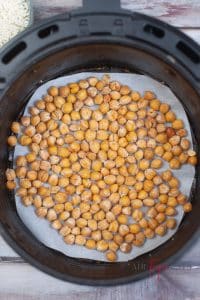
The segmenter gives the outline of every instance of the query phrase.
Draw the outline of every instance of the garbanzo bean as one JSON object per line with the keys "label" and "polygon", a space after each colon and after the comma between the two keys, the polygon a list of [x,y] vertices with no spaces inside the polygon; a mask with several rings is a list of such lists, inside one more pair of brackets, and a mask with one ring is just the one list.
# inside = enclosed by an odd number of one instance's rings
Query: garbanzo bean
{"label": "garbanzo bean", "polygon": [[174,229],[176,226],[176,219],[172,218],[168,218],[170,219],[167,219],[166,224],[167,228],[170,229]]}
{"label": "garbanzo bean", "polygon": [[191,211],[192,209],[192,204],[189,202],[188,202],[184,204],[183,207],[184,212],[187,213]]}
{"label": "garbanzo bean", "polygon": [[125,253],[129,253],[131,251],[132,247],[130,244],[124,242],[124,244],[123,242],[120,246],[120,250]]}
{"label": "garbanzo bean", "polygon": [[166,234],[166,227],[163,225],[158,225],[160,226],[156,227],[155,232],[156,234],[162,236]]}
{"label": "garbanzo bean", "polygon": [[154,231],[150,228],[146,228],[144,231],[144,234],[146,238],[151,239],[153,238],[155,234],[154,235]]}

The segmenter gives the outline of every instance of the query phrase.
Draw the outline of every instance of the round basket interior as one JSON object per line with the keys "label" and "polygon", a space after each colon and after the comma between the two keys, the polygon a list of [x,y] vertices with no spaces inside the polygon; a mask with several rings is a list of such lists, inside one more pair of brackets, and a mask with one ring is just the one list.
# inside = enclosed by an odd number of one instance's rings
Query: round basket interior
{"label": "round basket interior", "polygon": [[19,74],[17,74],[15,79],[4,94],[0,102],[0,116],[1,122],[0,141],[0,164],[1,172],[0,207],[1,231],[4,237],[17,252],[30,262],[44,271],[62,279],[85,284],[112,284],[123,283],[149,275],[149,267],[153,258],[155,266],[166,261],[170,261],[192,236],[199,226],[199,220],[200,202],[198,197],[200,193],[199,174],[199,166],[196,167],[196,177],[191,194],[193,209],[191,213],[185,216],[176,234],[167,242],[154,250],[131,261],[113,263],[93,261],[89,259],[75,259],[48,248],[39,242],[23,224],[16,211],[14,194],[5,188],[5,171],[7,167],[12,165],[12,152],[8,149],[6,141],[9,134],[11,122],[18,119],[31,95],[40,84],[49,80],[60,76],[83,71],[122,72],[128,72],[146,74],[168,85],[180,100],[188,116],[191,125],[195,145],[200,144],[200,128],[199,124],[200,112],[199,96],[192,83],[187,79],[183,72],[177,71],[177,68],[157,55],[157,51],[143,50],[139,43],[119,43],[117,39],[111,38],[106,43],[100,39],[83,40],[73,44],[69,47],[63,44],[43,56],[39,56]]}

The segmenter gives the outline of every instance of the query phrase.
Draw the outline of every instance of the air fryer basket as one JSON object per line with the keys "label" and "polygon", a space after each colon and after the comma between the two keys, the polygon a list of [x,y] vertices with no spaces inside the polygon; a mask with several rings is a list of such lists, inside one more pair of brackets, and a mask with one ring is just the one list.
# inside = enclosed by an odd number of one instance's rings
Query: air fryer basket
{"label": "air fryer basket", "polygon": [[196,181],[191,194],[191,199],[194,207],[191,213],[185,216],[178,231],[169,241],[152,251],[128,262],[108,263],[68,257],[41,244],[24,225],[17,214],[15,205],[14,194],[5,189],[5,171],[7,167],[12,165],[12,153],[8,147],[6,141],[10,132],[9,128],[12,121],[18,119],[31,95],[40,84],[51,79],[66,74],[83,71],[100,70],[104,72],[115,71],[148,74],[152,77],[167,84],[182,102],[191,124],[196,145],[200,144],[200,104],[199,100],[200,88],[200,47],[179,31],[164,23],[144,15],[120,9],[119,0],[99,1],[85,0],[83,8],[72,12],[57,16],[31,28],[19,36],[7,46],[0,55],[0,167],[1,171],[0,184],[0,232],[8,243],[25,259],[42,270],[61,279],[84,284],[116,284],[138,279],[149,274],[149,266],[153,260],[155,267],[165,261],[170,263],[172,258],[177,257],[177,253],[195,233],[199,229],[200,203],[199,164],[196,168]]}

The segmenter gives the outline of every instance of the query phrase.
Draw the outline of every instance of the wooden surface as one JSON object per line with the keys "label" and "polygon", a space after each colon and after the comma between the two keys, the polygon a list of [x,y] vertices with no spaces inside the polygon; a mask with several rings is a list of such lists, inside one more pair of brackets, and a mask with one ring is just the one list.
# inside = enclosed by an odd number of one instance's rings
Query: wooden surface
{"label": "wooden surface", "polygon": [[[127,285],[103,288],[101,287],[92,287],[77,285],[60,281],[49,276],[37,270],[21,259],[0,237],[0,300],[31,300],[35,299],[56,300],[79,300],[102,300],[141,300],[145,299],[166,300],[200,300],[200,236],[185,254],[160,274],[159,273],[144,280]],[[179,28],[200,43],[200,0],[170,0],[166,1],[156,0],[122,0],[122,7],[128,9],[148,14],[159,18]],[[73,8],[80,7],[82,2],[79,0],[33,0],[34,16],[36,21],[56,14],[71,10]]]}

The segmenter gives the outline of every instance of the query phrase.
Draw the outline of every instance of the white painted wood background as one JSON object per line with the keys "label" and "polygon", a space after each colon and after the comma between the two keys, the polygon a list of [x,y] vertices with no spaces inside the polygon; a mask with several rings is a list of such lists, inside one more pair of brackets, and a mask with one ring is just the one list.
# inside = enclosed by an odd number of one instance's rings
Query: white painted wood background
{"label": "white painted wood background", "polygon": [[[22,260],[0,237],[0,300],[44,300],[86,300],[144,300],[148,299],[163,300],[200,300],[200,236],[188,251],[178,260],[158,277],[157,275],[148,278],[134,283],[121,286],[111,287],[93,287],[77,285],[61,281],[47,275],[39,271]],[[200,0],[170,0],[166,1],[156,0],[121,0],[122,7],[128,9],[144,13],[158,18],[180,28],[187,34],[200,43]],[[76,8],[82,4],[81,0],[33,0],[34,15],[35,21]]]}

